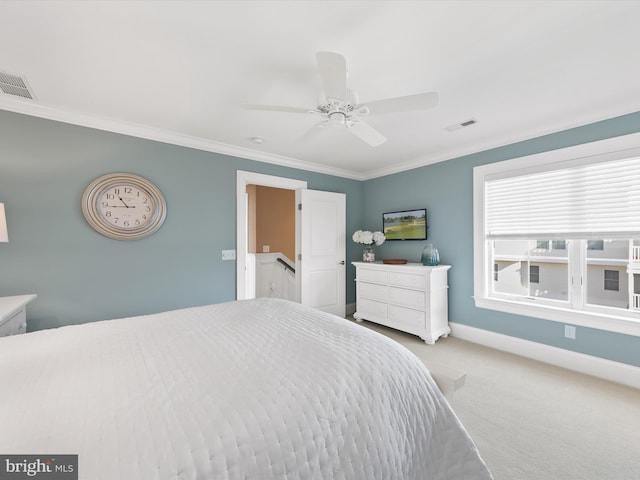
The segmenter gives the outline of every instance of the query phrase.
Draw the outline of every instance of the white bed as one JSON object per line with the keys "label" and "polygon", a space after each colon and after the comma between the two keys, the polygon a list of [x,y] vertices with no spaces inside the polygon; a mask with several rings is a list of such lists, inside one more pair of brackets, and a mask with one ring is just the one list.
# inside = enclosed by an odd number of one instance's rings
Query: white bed
{"label": "white bed", "polygon": [[476,448],[422,363],[410,352],[388,338],[340,318],[282,300],[262,299],[219,304],[60,328],[0,339],[0,454],[79,454],[79,479],[93,480],[212,479],[468,479],[479,480],[492,478]]}

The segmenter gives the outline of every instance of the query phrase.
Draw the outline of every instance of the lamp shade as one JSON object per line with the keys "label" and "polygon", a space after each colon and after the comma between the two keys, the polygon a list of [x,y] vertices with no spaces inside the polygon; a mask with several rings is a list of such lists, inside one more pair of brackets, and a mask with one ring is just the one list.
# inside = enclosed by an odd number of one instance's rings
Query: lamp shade
{"label": "lamp shade", "polygon": [[8,235],[6,219],[4,205],[3,203],[0,203],[0,242],[8,242]]}

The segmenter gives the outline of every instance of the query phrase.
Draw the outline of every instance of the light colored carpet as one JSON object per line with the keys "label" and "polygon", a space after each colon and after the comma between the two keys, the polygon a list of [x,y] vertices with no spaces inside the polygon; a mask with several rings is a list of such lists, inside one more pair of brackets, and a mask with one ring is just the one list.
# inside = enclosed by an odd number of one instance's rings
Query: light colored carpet
{"label": "light colored carpet", "polygon": [[496,480],[640,480],[640,390],[624,386],[450,337],[438,340],[435,345],[427,345],[417,337],[364,321],[362,325],[389,336],[411,350],[428,366],[432,361],[466,372],[466,384],[451,398],[451,405],[474,440]]}

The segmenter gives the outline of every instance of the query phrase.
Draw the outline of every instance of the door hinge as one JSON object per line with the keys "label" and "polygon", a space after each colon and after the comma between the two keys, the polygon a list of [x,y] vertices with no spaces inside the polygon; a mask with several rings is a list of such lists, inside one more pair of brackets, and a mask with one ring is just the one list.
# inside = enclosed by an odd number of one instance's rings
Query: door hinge
{"label": "door hinge", "polygon": [[298,205],[298,210],[302,210],[302,205],[300,202]]}
{"label": "door hinge", "polygon": [[302,255],[300,254],[298,254],[298,260],[302,261],[300,260],[302,260]]}

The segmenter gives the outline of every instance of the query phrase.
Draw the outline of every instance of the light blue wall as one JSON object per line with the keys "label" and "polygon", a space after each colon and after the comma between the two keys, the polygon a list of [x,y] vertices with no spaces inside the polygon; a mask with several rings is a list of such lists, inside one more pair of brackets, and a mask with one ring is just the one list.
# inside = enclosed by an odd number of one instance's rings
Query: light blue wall
{"label": "light blue wall", "polygon": [[[236,170],[243,170],[308,181],[308,188],[347,193],[347,232],[359,228],[362,212],[362,182],[257,162],[6,112],[0,110],[0,201],[5,203],[10,243],[0,244],[0,296],[35,293],[39,296],[28,308],[29,331],[110,318],[150,313],[189,306],[233,300],[235,296],[235,261],[221,261],[221,249],[236,249]],[[118,171],[136,172],[154,182],[166,197],[168,213],[165,223],[159,231],[143,240],[126,242],[109,239],[92,230],[82,216],[80,202],[85,187],[95,178],[103,174]],[[347,302],[355,302],[354,273],[350,267],[347,277]],[[347,248],[348,263],[358,258],[359,249],[349,241]]]}
{"label": "light blue wall", "polygon": [[[366,181],[364,185],[364,202],[363,229],[381,230],[382,212],[424,207],[428,209],[428,240],[435,244],[441,256],[441,263],[452,265],[449,275],[449,317],[450,321],[545,344],[630,364],[640,366],[640,337],[617,334],[594,329],[578,327],[576,340],[565,339],[562,323],[502,313],[475,307],[472,297],[473,293],[473,167],[485,164],[640,131],[640,112],[629,115],[447,161],[400,173]],[[426,242],[387,242],[376,249],[380,258],[404,258],[419,262],[421,251]]]}
{"label": "light blue wall", "polygon": [[[449,301],[451,321],[617,361],[640,366],[640,338],[578,327],[577,340],[563,339],[563,324],[475,308],[473,301],[472,170],[474,166],[640,131],[640,113],[629,115],[393,175],[361,182],[186,148],[0,111],[0,201],[6,205],[10,242],[0,245],[0,295],[37,293],[39,298],[28,307],[29,330],[161,311],[235,299],[235,262],[221,261],[221,249],[235,249],[235,200],[236,170],[243,170],[309,181],[308,188],[347,193],[347,234],[359,229],[381,229],[381,213],[408,208],[429,208],[429,239],[440,249],[442,263],[451,264]],[[139,242],[117,242],[93,232],[81,215],[80,200],[86,184],[101,174],[124,170],[146,176],[162,189],[168,204],[167,221],[157,233]],[[406,258],[417,262],[425,242],[388,242],[377,249],[378,258]],[[347,241],[347,303],[355,302],[354,270],[350,262],[361,258],[361,248]]]}

